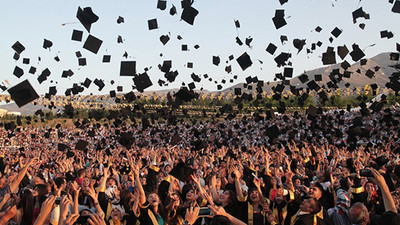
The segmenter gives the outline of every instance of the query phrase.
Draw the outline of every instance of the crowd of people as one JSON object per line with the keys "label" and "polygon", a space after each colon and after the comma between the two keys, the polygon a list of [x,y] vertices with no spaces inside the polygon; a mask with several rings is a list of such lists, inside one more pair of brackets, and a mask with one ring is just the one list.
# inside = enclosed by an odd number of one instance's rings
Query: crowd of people
{"label": "crowd of people", "polygon": [[300,113],[267,116],[256,113],[250,117],[237,117],[224,120],[184,121],[179,120],[154,123],[126,123],[118,119],[98,121],[79,120],[72,126],[58,124],[57,126],[17,125],[7,122],[0,127],[1,148],[0,157],[0,225],[7,224],[39,225],[44,224],[94,224],[98,225],[141,224],[157,225],[170,224],[240,224],[301,225],[400,224],[398,210],[400,206],[400,160],[399,155],[400,107],[392,107],[376,112],[335,110],[327,112],[318,109]]}

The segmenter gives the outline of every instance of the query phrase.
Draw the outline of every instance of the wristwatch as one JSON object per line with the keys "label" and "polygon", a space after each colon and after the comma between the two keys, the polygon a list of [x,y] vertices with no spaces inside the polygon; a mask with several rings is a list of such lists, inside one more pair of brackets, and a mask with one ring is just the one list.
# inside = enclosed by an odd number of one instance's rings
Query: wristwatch
{"label": "wristwatch", "polygon": [[188,220],[183,220],[185,221],[181,224],[184,225],[191,225]]}

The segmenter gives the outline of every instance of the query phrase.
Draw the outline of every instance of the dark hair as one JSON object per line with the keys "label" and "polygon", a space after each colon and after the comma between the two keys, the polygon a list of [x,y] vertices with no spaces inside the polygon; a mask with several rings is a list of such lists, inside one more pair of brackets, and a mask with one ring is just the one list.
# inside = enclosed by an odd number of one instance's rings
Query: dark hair
{"label": "dark hair", "polygon": [[32,224],[33,216],[33,211],[34,205],[33,196],[32,192],[28,189],[23,189],[20,193],[20,202],[18,208],[22,209],[22,220],[21,225],[30,225]]}
{"label": "dark hair", "polygon": [[210,224],[208,225],[231,225],[230,219],[225,216],[219,215],[215,216],[214,216],[210,222]]}
{"label": "dark hair", "polygon": [[130,202],[131,198],[129,194],[132,193],[127,189],[120,191],[120,203],[126,210],[131,208],[132,206],[132,204]]}
{"label": "dark hair", "polygon": [[310,204],[313,211],[312,214],[316,214],[321,211],[321,206],[320,202],[316,199],[314,198],[310,198],[311,202],[310,203],[312,204]]}
{"label": "dark hair", "polygon": [[41,207],[42,203],[47,199],[48,190],[47,185],[43,184],[40,184],[36,185],[36,186],[38,194],[37,198],[39,202],[39,206]]}

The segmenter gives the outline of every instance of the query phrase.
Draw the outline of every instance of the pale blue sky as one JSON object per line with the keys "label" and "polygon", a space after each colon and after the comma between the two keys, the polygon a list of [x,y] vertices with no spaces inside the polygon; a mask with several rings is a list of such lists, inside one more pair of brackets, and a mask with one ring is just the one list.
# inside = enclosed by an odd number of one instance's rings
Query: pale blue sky
{"label": "pale blue sky", "polygon": [[[391,13],[392,5],[386,0],[336,0],[292,0],[281,6],[278,0],[196,0],[193,5],[199,12],[193,27],[180,19],[180,0],[167,0],[167,8],[164,12],[156,8],[157,0],[93,0],[89,1],[67,0],[1,0],[0,14],[3,18],[0,22],[0,29],[3,33],[0,37],[0,83],[7,79],[10,83],[10,87],[26,79],[30,81],[39,94],[43,94],[57,81],[58,94],[62,94],[75,83],[83,82],[87,76],[92,80],[96,78],[105,80],[106,86],[100,93],[94,83],[84,94],[105,94],[119,85],[124,86],[124,92],[129,92],[133,83],[131,77],[119,77],[120,60],[126,61],[122,56],[126,50],[130,56],[128,60],[136,60],[138,72],[143,72],[145,67],[153,67],[148,73],[154,85],[146,90],[179,88],[182,82],[191,83],[190,73],[201,75],[202,81],[196,84],[197,89],[203,88],[212,91],[216,90],[216,84],[202,77],[206,73],[215,80],[227,79],[227,83],[222,87],[226,88],[236,83],[244,82],[246,77],[255,76],[264,81],[272,80],[275,73],[283,72],[283,68],[277,68],[273,59],[281,52],[292,53],[292,60],[295,75],[322,66],[321,56],[328,46],[334,47],[346,44],[350,50],[353,43],[357,43],[369,58],[379,53],[396,51],[396,42],[400,43],[400,14]],[[85,7],[90,6],[101,19],[92,25],[91,34],[104,41],[97,55],[82,48],[88,33],[78,21],[76,15],[78,6]],[[173,60],[173,70],[178,70],[179,74],[175,82],[166,87],[160,87],[157,83],[158,79],[165,79],[162,72],[156,67],[165,60]],[[253,66],[242,72],[235,59],[225,64],[231,54],[236,58],[246,51],[253,61]],[[272,21],[276,9],[284,9],[287,25],[276,30]],[[352,12],[361,6],[370,16],[370,21],[360,18],[353,25]],[[18,61],[13,60],[14,50],[10,47],[19,40],[26,48]],[[295,38],[306,39],[306,47],[298,54],[292,43]],[[39,85],[36,77],[47,67],[52,73],[48,80]],[[252,48],[237,45],[235,39],[237,35],[244,41],[249,36],[253,37]],[[73,29],[84,31],[83,42],[72,41],[71,36]],[[78,60],[74,54],[79,50],[87,60],[88,66],[78,67]],[[331,43],[328,40],[334,27],[342,29],[342,34]],[[310,48],[312,43],[320,41],[324,44],[311,54],[306,55],[306,48]],[[264,51],[270,42],[278,46],[275,57]],[[148,30],[147,20],[157,18],[159,30]],[[380,33],[383,29],[393,32],[394,39],[380,39]],[[19,79],[12,74],[15,66],[23,67],[25,74]],[[61,78],[62,70],[72,69],[75,75],[69,79]],[[42,48],[44,38],[51,40],[54,44],[50,51]],[[165,46],[159,41],[159,37],[170,33],[171,40]],[[219,67],[212,65],[212,55],[219,55],[221,59]],[[112,55],[111,64],[100,63],[104,54]],[[173,3],[177,7],[178,15],[170,16],[169,10]],[[280,35],[287,35],[289,40],[284,46],[280,42]],[[126,19],[124,24],[116,24],[117,16],[122,16]],[[31,64],[39,70],[33,75],[28,73]],[[228,75],[225,71],[226,65],[232,65],[232,73]],[[186,52],[181,51],[181,44],[187,44],[190,49]],[[240,20],[241,28],[235,29],[234,19]],[[30,65],[22,64],[22,58],[30,58]],[[126,40],[121,44],[117,44],[118,34]],[[187,62],[193,62],[194,66],[191,70],[185,66]],[[235,75],[239,78],[232,84],[228,82]],[[323,29],[320,33],[313,31],[318,25]],[[363,31],[359,27],[360,22],[367,24]],[[346,61],[353,63],[351,56],[346,56]],[[54,56],[59,56],[61,62],[55,62]],[[184,40],[177,40],[176,35],[181,35]],[[193,46],[197,44],[201,47],[196,50]],[[109,84],[111,80],[115,81],[114,85]],[[366,48],[374,43],[375,47]],[[63,23],[73,23],[62,26]],[[337,63],[341,62],[337,56]],[[261,65],[258,60],[264,61]],[[38,56],[42,59],[39,63]]]}

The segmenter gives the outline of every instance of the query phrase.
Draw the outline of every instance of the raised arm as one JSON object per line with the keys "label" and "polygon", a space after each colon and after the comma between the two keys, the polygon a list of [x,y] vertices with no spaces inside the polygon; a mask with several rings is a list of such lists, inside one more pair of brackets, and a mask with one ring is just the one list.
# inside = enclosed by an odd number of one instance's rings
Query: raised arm
{"label": "raised arm", "polygon": [[10,185],[10,189],[11,193],[14,193],[17,189],[20,183],[26,174],[30,166],[34,165],[38,161],[37,158],[33,158],[29,160],[29,161],[25,166],[25,167],[21,169],[21,170],[17,175]]}
{"label": "raised arm", "polygon": [[388,187],[384,178],[378,171],[372,168],[371,169],[372,173],[376,181],[376,184],[381,188],[383,200],[386,212],[387,211],[391,211],[395,213],[397,213],[397,209],[393,198]]}

